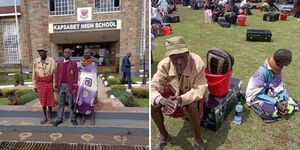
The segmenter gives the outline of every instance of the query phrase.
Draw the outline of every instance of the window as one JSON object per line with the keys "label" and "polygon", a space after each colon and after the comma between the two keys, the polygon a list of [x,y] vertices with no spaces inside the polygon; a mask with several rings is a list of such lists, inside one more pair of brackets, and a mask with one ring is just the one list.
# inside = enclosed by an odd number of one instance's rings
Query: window
{"label": "window", "polygon": [[113,12],[120,11],[120,0],[95,0],[95,11],[98,12]]}
{"label": "window", "polygon": [[74,0],[50,0],[49,3],[50,15],[54,15],[54,16],[56,15],[60,16],[58,15],[73,15],[74,13]]}
{"label": "window", "polygon": [[19,63],[19,57],[18,42],[17,35],[16,26],[15,22],[6,22],[2,24],[3,38],[3,44],[5,55],[5,61],[8,63]]}

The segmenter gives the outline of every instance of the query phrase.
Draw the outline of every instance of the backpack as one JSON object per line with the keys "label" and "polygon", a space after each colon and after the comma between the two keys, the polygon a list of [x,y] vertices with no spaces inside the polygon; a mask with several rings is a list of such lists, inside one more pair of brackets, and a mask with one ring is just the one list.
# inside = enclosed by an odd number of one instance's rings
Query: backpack
{"label": "backpack", "polygon": [[218,17],[218,22],[221,27],[225,27],[226,28],[230,27],[230,23],[227,21],[225,17]]}
{"label": "backpack", "polygon": [[225,51],[219,48],[212,48],[208,51],[207,56],[207,63],[208,73],[211,74],[226,74],[226,73],[231,71],[234,63],[234,58],[232,55]]}
{"label": "backpack", "polygon": [[224,15],[226,19],[226,21],[227,21],[231,24],[236,24],[237,17],[235,13],[231,12],[229,13],[228,13]]}
{"label": "backpack", "polygon": [[152,24],[152,28],[151,26],[152,30],[152,31],[155,36],[155,37],[160,36],[162,36],[161,28],[161,24]]}

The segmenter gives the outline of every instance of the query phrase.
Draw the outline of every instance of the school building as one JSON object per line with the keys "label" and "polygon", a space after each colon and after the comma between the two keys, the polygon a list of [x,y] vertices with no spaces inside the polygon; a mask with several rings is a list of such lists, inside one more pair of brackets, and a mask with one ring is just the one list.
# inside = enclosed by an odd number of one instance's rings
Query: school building
{"label": "school building", "polygon": [[132,52],[131,62],[136,65],[132,69],[133,72],[138,72],[142,67],[144,62],[143,59],[145,55],[147,67],[148,65],[149,52],[148,27],[148,12],[149,0],[20,0],[16,12],[14,6],[8,6],[0,7],[0,63],[1,67],[18,67],[21,60],[24,67],[32,68],[33,59],[38,57],[37,49],[44,48],[48,50],[48,55],[58,60],[62,56],[64,48],[70,48],[73,52],[73,59],[79,60],[82,59],[84,48],[92,48],[92,52],[99,64],[100,69],[105,67],[109,67],[118,72],[120,71],[121,60],[128,52]]}

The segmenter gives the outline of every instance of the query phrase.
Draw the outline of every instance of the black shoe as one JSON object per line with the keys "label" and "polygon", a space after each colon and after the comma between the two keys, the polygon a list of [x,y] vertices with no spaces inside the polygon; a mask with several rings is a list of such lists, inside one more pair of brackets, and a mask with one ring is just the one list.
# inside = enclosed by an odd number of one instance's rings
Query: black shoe
{"label": "black shoe", "polygon": [[56,127],[60,124],[64,122],[62,120],[58,120],[54,122],[53,125],[55,127]]}
{"label": "black shoe", "polygon": [[78,124],[79,123],[75,120],[71,120],[72,125],[77,126]]}

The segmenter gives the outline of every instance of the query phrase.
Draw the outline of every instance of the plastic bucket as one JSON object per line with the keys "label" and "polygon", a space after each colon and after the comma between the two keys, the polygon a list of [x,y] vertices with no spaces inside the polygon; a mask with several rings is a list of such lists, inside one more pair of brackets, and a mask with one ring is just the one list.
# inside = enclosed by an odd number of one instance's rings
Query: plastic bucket
{"label": "plastic bucket", "polygon": [[245,26],[246,22],[246,16],[244,15],[239,15],[238,18],[238,25],[241,26]]}
{"label": "plastic bucket", "polygon": [[231,71],[227,73],[222,75],[210,74],[209,75],[208,70],[206,67],[205,71],[205,75],[207,80],[208,86],[209,91],[211,95],[218,97],[223,97],[227,94],[230,87],[230,83],[232,74],[232,71]]}
{"label": "plastic bucket", "polygon": [[280,20],[286,21],[288,16],[288,14],[286,13],[281,13],[280,16]]}
{"label": "plastic bucket", "polygon": [[161,31],[163,35],[169,35],[171,32],[171,28],[168,26],[163,26],[162,28],[161,26]]}

